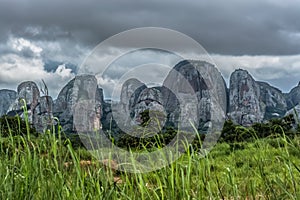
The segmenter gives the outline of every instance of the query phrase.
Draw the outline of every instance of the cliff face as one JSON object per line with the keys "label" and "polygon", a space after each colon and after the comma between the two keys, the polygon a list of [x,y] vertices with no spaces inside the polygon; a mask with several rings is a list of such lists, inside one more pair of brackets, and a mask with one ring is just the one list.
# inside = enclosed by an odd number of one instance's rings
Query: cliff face
{"label": "cliff face", "polygon": [[39,103],[35,110],[36,115],[34,119],[34,125],[37,131],[39,132],[43,132],[47,129],[51,128],[54,122],[53,115],[53,100],[51,96],[43,96],[39,98]]}
{"label": "cliff face", "polygon": [[291,90],[287,95],[286,93],[286,97],[287,107],[289,110],[296,106],[300,103],[300,81],[298,85],[299,86],[297,86]]}
{"label": "cliff face", "polygon": [[171,125],[177,127],[190,127],[190,121],[194,122],[200,130],[206,130],[211,127],[212,120],[221,121],[225,118],[227,107],[227,95],[225,82],[219,71],[212,65],[206,62],[185,60],[177,64],[174,68],[168,75],[164,81],[163,86],[159,87],[148,88],[142,83],[136,80],[129,80],[123,85],[121,95],[121,106],[125,111],[130,113],[131,119],[131,124],[140,125],[138,124],[143,122],[141,118],[144,111],[149,111],[149,117],[157,117],[157,122],[161,125]]}
{"label": "cliff face", "polygon": [[134,106],[138,103],[138,99],[142,91],[147,88],[145,84],[136,79],[132,79],[134,78],[130,79],[129,79],[126,81],[124,83],[121,90],[120,103],[121,108],[122,112],[127,113],[124,115],[127,115],[126,118],[135,114],[133,112]]}
{"label": "cliff face", "polygon": [[[12,116],[18,115],[23,118],[28,117],[28,121],[35,127],[38,132],[44,132],[45,130],[53,125],[53,117],[52,113],[53,105],[53,99],[49,96],[40,96],[40,92],[35,82],[30,81],[26,81],[17,86],[17,93],[13,92],[11,94],[12,99],[7,110],[7,115]],[[26,108],[28,115],[24,115],[24,108]]]}
{"label": "cliff face", "polygon": [[[170,89],[175,95],[178,100],[178,103],[183,105],[177,105],[177,107],[171,115],[180,116],[180,118],[175,118],[174,123],[183,125],[190,126],[190,122],[188,120],[195,120],[199,130],[205,131],[209,128],[211,128],[212,120],[221,121],[225,118],[227,107],[227,95],[225,82],[221,74],[214,65],[204,61],[186,60],[178,63],[169,74],[164,82],[164,86]],[[169,105],[174,103],[170,101]],[[187,120],[187,121],[182,122],[182,120]],[[194,114],[190,114],[194,111]]]}
{"label": "cliff face", "polygon": [[265,109],[264,121],[265,120],[270,120],[270,119],[279,117],[279,118],[284,116],[287,111],[287,101],[286,103],[285,95],[278,89],[272,86],[267,83],[263,82],[256,82],[259,84],[260,88],[261,100],[264,105]]}
{"label": "cliff face", "polygon": [[269,120],[273,118],[278,118],[283,117],[286,113],[288,109],[287,102],[284,94],[278,89],[264,82],[255,81],[251,75],[245,70],[239,69],[232,73],[230,80],[229,97],[230,101],[229,106],[229,112],[228,114],[231,119],[237,123],[242,125],[247,126],[251,125],[256,122],[262,122],[265,120]]}
{"label": "cliff face", "polygon": [[261,93],[259,84],[258,84],[246,70],[239,69],[232,73],[230,78],[229,97],[230,104],[229,102],[229,114],[230,118],[234,120],[237,123],[246,126],[248,126],[256,122],[261,122],[264,118],[265,113],[265,109],[260,97]]}
{"label": "cliff face", "polygon": [[23,105],[24,106],[25,106],[28,112],[28,120],[30,123],[34,123],[34,121],[37,116],[35,110],[38,105],[40,96],[40,92],[35,82],[29,81],[28,81],[21,83],[17,88],[17,97],[14,102],[10,106],[8,110],[8,115],[15,115],[17,114],[24,118],[23,112],[24,113]]}
{"label": "cliff face", "polygon": [[143,83],[136,79],[128,79],[121,88],[120,103],[104,102],[102,89],[98,87],[96,77],[92,75],[85,75],[77,76],[63,87],[55,101],[49,96],[41,96],[39,89],[35,83],[31,81],[24,82],[19,85],[16,92],[9,90],[0,90],[0,115],[8,114],[12,116],[17,114],[24,117],[23,109],[24,103],[21,99],[25,99],[29,122],[41,132],[53,124],[53,116],[57,117],[66,132],[101,129],[103,124],[103,129],[114,132],[127,131],[126,127],[145,125],[143,119],[153,119],[148,122],[149,127],[165,126],[182,127],[190,127],[191,121],[197,126],[198,130],[205,131],[217,124],[222,124],[226,115],[237,123],[246,126],[269,119],[281,117],[293,111],[299,111],[300,93],[300,84],[292,89],[290,93],[284,94],[278,89],[264,82],[255,81],[253,77],[245,70],[239,69],[234,71],[231,75],[229,89],[226,88],[225,82],[221,74],[214,65],[204,61],[184,60],[175,65],[164,81],[162,86],[149,88]]}
{"label": "cliff face", "polygon": [[0,90],[0,116],[5,115],[7,112],[11,104],[15,101],[17,96],[17,92],[12,90],[2,89],[4,90]]}
{"label": "cliff face", "polygon": [[89,130],[89,131],[101,129],[101,124],[100,120],[102,115],[103,95],[102,89],[98,88],[97,83],[95,76],[89,75],[82,75],[78,76],[65,85],[59,94],[54,104],[54,110],[53,112],[54,116],[58,118],[63,129],[63,130],[71,132],[74,131],[84,131]]}

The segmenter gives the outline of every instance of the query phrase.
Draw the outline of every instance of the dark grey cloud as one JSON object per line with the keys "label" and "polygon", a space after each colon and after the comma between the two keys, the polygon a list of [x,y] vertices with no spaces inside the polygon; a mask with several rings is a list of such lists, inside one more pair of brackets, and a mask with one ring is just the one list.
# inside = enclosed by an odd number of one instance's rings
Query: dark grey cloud
{"label": "dark grey cloud", "polygon": [[218,0],[206,1],[197,1],[189,0],[185,1],[173,0],[136,1],[128,0],[96,1],[97,0],[81,1],[77,0],[71,1],[41,1],[29,0],[27,1],[1,1],[0,16],[0,24],[4,41],[7,34],[12,34],[32,40],[61,41],[70,41],[75,44],[86,45],[90,47],[94,46],[99,42],[112,35],[131,28],[145,26],[160,26],[177,30],[191,36],[199,42],[211,53],[241,55],[245,54],[256,55],[287,55],[300,53],[300,22],[299,1],[288,0],[283,2],[278,0],[268,1],[239,1],[235,0],[227,1]]}
{"label": "dark grey cloud", "polygon": [[[98,43],[119,32],[138,27],[151,26],[163,27],[173,29],[188,35],[200,43],[216,60],[226,79],[235,68],[239,67],[247,69],[259,80],[267,81],[286,91],[299,81],[300,64],[299,60],[300,50],[300,1],[290,0],[268,0],[264,1],[258,0],[213,0],[209,1],[181,0],[113,0],[109,1],[89,0],[85,1],[75,0],[60,1],[56,0],[49,1],[43,0],[0,0],[0,88],[5,87],[13,88],[24,78],[29,79],[31,75],[28,70],[33,70],[36,75],[48,80],[56,95],[63,85],[60,81],[64,83],[75,74],[84,59]],[[115,76],[126,70],[125,61],[111,69]],[[15,67],[21,74],[17,76],[12,72]],[[103,56],[114,56],[114,51],[112,54]],[[247,59],[242,55],[250,55]],[[278,58],[280,62],[272,62]],[[21,69],[27,72],[22,74]],[[111,84],[112,80],[106,84]]]}

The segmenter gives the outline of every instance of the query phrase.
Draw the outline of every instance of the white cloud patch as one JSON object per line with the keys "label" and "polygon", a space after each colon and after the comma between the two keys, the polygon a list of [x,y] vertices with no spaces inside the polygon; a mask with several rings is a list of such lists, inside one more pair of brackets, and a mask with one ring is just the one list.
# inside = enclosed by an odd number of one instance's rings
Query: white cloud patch
{"label": "white cloud patch", "polygon": [[[39,86],[42,79],[48,84],[49,92],[53,97],[56,97],[59,91],[67,81],[74,77],[71,69],[67,69],[65,65],[61,65],[53,72],[47,72],[44,68],[44,62],[41,53],[43,49],[37,45],[29,41],[22,38],[11,38],[6,45],[17,52],[1,55],[0,56],[0,88],[16,89],[17,85],[24,81],[29,81],[27,80],[35,81]],[[20,52],[25,50],[24,49],[30,50],[34,57],[28,57],[20,55]]]}
{"label": "white cloud patch", "polygon": [[[45,69],[45,53],[50,52],[48,56],[53,56],[54,60],[62,60],[64,63],[76,60],[76,63],[84,62],[84,57],[90,51],[79,47],[78,45],[74,45],[77,53],[66,55],[60,53],[66,50],[59,42],[51,41],[30,41],[23,38],[10,37],[5,48],[10,50],[0,55],[0,88],[16,89],[17,85],[24,81],[30,80],[36,81],[39,86],[43,78],[48,86],[50,94],[55,98],[64,85],[75,76],[74,72],[64,64],[60,65],[55,69],[50,71]],[[163,66],[159,67],[157,64],[172,67],[182,59],[170,53],[157,52],[146,50],[142,51],[130,52],[120,57],[115,58],[121,51],[117,49],[108,49],[104,54],[100,53],[97,54],[89,60],[86,60],[87,68],[81,68],[80,73],[87,73],[98,74],[103,72],[109,63],[111,64],[105,72],[105,76],[98,77],[99,86],[103,88],[107,98],[110,98],[113,90],[118,94],[125,79],[135,77],[146,83],[162,83],[163,78],[167,75],[168,71]],[[236,69],[240,68],[248,70],[256,80],[268,82],[286,92],[293,88],[300,81],[300,55],[284,56],[252,56],[248,55],[240,56],[224,55],[212,54],[211,57],[223,75],[228,84],[231,73]],[[200,59],[195,55],[186,53],[185,58],[194,59]],[[151,64],[156,63],[156,67],[152,68]],[[33,32],[39,30],[30,30]]]}
{"label": "white cloud patch", "polygon": [[27,40],[23,38],[11,38],[9,41],[10,44],[12,48],[18,51],[21,51],[28,48],[30,50],[37,56],[41,53],[43,49],[37,46],[28,40]]}

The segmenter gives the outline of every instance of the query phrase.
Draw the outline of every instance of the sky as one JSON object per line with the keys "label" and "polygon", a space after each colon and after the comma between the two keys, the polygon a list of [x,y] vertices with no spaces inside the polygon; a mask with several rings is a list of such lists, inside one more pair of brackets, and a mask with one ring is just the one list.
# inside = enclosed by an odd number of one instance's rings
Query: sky
{"label": "sky", "polygon": [[[227,82],[234,69],[241,68],[248,70],[256,80],[265,81],[279,88],[284,92],[288,92],[297,85],[300,79],[300,0],[294,0],[242,0],[204,0],[200,1],[190,0],[112,0],[108,1],[92,0],[59,0],[0,0],[0,88],[16,89],[17,85],[23,81],[34,80],[40,87],[42,78],[47,84],[51,95],[55,98],[62,87],[78,73],[79,68],[86,58],[99,43],[116,34],[130,29],[144,27],[162,27],[178,31],[192,38],[204,47],[216,64]],[[157,52],[139,52],[138,60],[149,60],[149,56],[153,56],[165,64],[173,65],[176,59],[172,59],[164,54],[157,55]],[[110,78],[100,81],[100,87],[107,88],[116,81],[112,73]],[[119,64],[114,72],[118,73],[127,67],[126,62],[133,57],[129,55],[123,66]],[[114,56],[115,49],[109,56]]]}

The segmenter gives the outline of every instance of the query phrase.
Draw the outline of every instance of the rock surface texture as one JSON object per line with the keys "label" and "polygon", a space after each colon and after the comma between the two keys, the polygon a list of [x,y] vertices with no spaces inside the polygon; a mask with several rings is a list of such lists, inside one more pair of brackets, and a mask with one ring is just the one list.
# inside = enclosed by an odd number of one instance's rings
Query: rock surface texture
{"label": "rock surface texture", "polygon": [[22,83],[17,87],[17,98],[16,98],[14,103],[12,104],[11,105],[8,111],[8,115],[14,115],[18,114],[20,116],[24,118],[25,117],[24,112],[24,107],[26,107],[27,113],[28,121],[33,124],[37,115],[35,111],[36,107],[38,106],[40,97],[40,93],[39,89],[35,83],[31,81],[27,81]]}
{"label": "rock surface texture", "polygon": [[[104,101],[102,89],[98,87],[96,77],[92,75],[80,75],[68,82],[61,90],[56,100],[49,96],[40,96],[40,91],[36,84],[31,81],[24,82],[19,85],[16,92],[11,90],[0,90],[0,116],[6,114],[11,116],[18,115],[22,117],[28,117],[29,122],[33,124],[39,132],[43,132],[53,124],[53,117],[57,117],[61,126],[65,132],[93,131],[101,129],[112,132],[113,136],[127,130],[126,127],[137,126],[161,128],[171,126],[175,128],[191,127],[191,122],[201,131],[205,131],[211,128],[221,129],[226,115],[240,125],[249,126],[256,122],[261,122],[275,118],[282,117],[290,113],[297,113],[300,117],[300,83],[287,94],[283,94],[280,90],[264,82],[255,81],[253,77],[245,70],[239,69],[234,71],[230,77],[230,84],[228,90],[221,74],[215,66],[205,61],[185,60],[175,65],[169,73],[161,86],[149,88],[139,80],[132,78],[124,82],[121,90],[119,102]],[[24,115],[24,108],[28,111],[28,115]],[[154,132],[159,131],[155,128]]]}
{"label": "rock surface texture", "polygon": [[254,123],[263,121],[265,113],[264,112],[264,106],[260,98],[261,93],[260,92],[260,87],[259,85],[246,70],[239,69],[234,71],[230,77],[229,98],[229,115],[232,120],[241,125],[248,126]]}
{"label": "rock surface texture", "polygon": [[34,125],[37,131],[42,133],[46,131],[44,130],[51,129],[51,127],[54,123],[53,114],[53,100],[51,96],[43,96],[39,98],[39,103],[35,110],[36,115],[34,121]]}
{"label": "rock surface texture", "polygon": [[146,124],[150,127],[157,127],[170,126],[183,128],[190,127],[192,122],[200,130],[206,130],[212,127],[212,121],[220,121],[224,120],[227,108],[227,91],[225,82],[219,71],[210,63],[199,61],[186,60],[177,64],[171,72],[169,73],[161,87],[157,87],[147,88],[144,84],[137,80],[131,79],[123,85],[121,99],[121,106],[130,113],[131,121],[131,125],[138,125],[144,123],[143,119],[145,112],[148,112],[149,124]]}
{"label": "rock surface texture", "polygon": [[101,122],[103,98],[103,92],[101,88],[98,88],[97,83],[95,76],[91,75],[81,75],[73,79],[68,83],[64,87],[59,94],[54,104],[54,108],[53,115],[59,119],[62,127],[64,131],[68,132],[81,131],[92,131],[101,129]]}
{"label": "rock surface texture", "polygon": [[229,106],[229,112],[228,114],[232,120],[242,125],[247,126],[251,125],[256,122],[262,122],[274,118],[278,118],[283,117],[286,113],[288,108],[286,99],[284,94],[278,89],[264,82],[255,81],[251,75],[245,70],[239,69],[232,73],[230,80],[230,87],[229,89],[230,93],[229,97],[230,101]]}
{"label": "rock surface texture", "polygon": [[264,120],[269,120],[273,118],[279,118],[284,116],[287,111],[287,103],[285,97],[285,96],[282,92],[282,91],[264,82],[256,82],[260,85],[260,90],[261,100],[264,105],[262,106],[266,109],[265,110]]}
{"label": "rock surface texture", "polygon": [[[174,94],[182,106],[175,102],[173,102],[174,98],[167,99],[166,105],[176,105],[175,111],[170,114],[172,116],[180,116],[179,118],[171,117],[171,118],[175,124],[181,123],[182,125],[190,126],[190,122],[186,120],[183,124],[182,120],[188,119],[194,121],[197,125],[199,130],[206,130],[212,126],[212,121],[219,122],[221,123],[225,117],[227,108],[227,91],[224,79],[221,74],[214,65],[204,61],[185,60],[180,62],[179,62],[169,74],[164,82],[164,86],[170,89]],[[195,112],[191,115],[194,110]]]}
{"label": "rock surface texture", "polygon": [[2,116],[6,114],[10,106],[13,102],[15,102],[17,96],[17,92],[12,90],[3,89],[1,90],[0,91],[0,116]]}
{"label": "rock surface texture", "polygon": [[290,109],[291,109],[296,106],[300,103],[300,81],[298,85],[294,88],[287,94],[286,95],[287,108]]}

